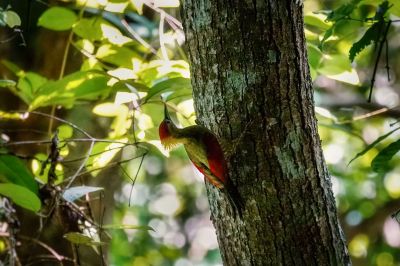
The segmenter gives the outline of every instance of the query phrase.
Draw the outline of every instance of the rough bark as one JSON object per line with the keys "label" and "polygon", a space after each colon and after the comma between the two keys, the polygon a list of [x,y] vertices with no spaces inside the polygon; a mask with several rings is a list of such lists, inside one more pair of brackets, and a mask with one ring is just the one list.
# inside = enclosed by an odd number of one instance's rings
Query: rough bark
{"label": "rough bark", "polygon": [[349,265],[350,261],[342,231],[338,222],[334,198],[331,189],[330,177],[324,162],[314,111],[313,93],[309,72],[303,28],[302,3],[292,0],[251,0],[220,0],[216,1],[198,0],[185,0],[182,4],[182,14],[191,69],[194,100],[199,121],[217,134],[227,151],[230,176],[246,200],[246,208],[243,219],[234,216],[224,196],[213,187],[208,186],[213,222],[217,232],[222,257],[225,265]]}

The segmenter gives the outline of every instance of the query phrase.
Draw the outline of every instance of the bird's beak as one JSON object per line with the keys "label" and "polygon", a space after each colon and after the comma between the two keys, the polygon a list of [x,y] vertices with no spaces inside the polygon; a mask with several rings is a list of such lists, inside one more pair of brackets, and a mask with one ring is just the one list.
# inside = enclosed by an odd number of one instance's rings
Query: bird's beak
{"label": "bird's beak", "polygon": [[170,117],[167,107],[167,106],[164,102],[164,119],[170,119]]}

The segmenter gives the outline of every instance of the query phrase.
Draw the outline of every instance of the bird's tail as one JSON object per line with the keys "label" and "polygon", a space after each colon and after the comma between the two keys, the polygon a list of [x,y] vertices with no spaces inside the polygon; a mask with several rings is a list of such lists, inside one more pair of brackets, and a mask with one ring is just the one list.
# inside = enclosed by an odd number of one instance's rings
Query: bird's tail
{"label": "bird's tail", "polygon": [[243,212],[245,208],[245,203],[237,188],[232,182],[229,178],[228,181],[225,185],[225,191],[228,198],[232,207],[235,211],[236,212],[237,211],[241,219],[243,216]]}

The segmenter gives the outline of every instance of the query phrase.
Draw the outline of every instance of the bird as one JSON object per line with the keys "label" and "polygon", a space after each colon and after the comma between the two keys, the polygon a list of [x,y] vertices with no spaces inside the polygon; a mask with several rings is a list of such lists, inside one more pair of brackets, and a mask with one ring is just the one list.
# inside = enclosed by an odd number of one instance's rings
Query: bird
{"label": "bird", "polygon": [[183,145],[189,158],[193,164],[204,176],[206,181],[207,181],[224,193],[227,197],[235,212],[237,211],[240,217],[242,217],[245,205],[242,197],[237,188],[229,177],[227,170],[227,165],[223,150],[215,134],[204,126],[198,125],[194,125],[182,128],[179,128],[175,125],[170,116],[166,105],[164,102],[164,118],[159,127],[159,135],[161,143],[165,149],[170,150],[183,143]]}

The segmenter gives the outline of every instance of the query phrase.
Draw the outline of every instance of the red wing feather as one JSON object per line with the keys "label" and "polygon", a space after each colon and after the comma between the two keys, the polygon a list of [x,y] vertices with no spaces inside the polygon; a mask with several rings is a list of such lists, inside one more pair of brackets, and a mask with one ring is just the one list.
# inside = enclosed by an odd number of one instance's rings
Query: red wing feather
{"label": "red wing feather", "polygon": [[214,176],[216,176],[221,182],[225,184],[226,182],[226,171],[227,167],[223,151],[216,137],[212,134],[207,134],[203,139],[206,149],[206,153],[208,158],[208,162],[210,170]]}
{"label": "red wing feather", "polygon": [[193,165],[203,174],[208,181],[216,187],[221,189],[222,188],[224,187],[223,182],[222,184],[218,177],[218,179],[209,171],[207,170],[209,169],[205,167],[207,166],[200,166],[196,164],[196,163],[192,161]]}

